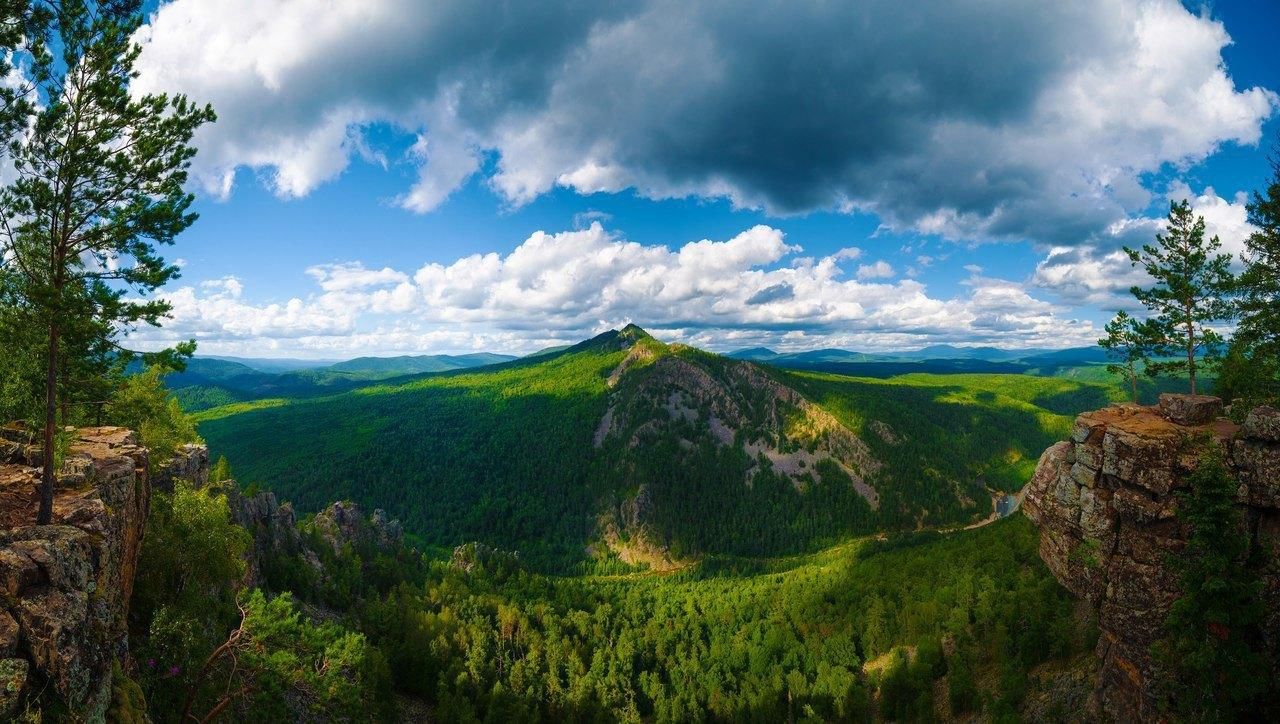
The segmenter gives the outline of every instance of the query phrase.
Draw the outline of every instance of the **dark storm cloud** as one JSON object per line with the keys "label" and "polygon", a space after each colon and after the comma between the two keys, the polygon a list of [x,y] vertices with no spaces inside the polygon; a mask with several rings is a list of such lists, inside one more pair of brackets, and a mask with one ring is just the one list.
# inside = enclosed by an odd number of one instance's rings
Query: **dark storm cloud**
{"label": "dark storm cloud", "polygon": [[[512,3],[373,0],[348,10],[309,0],[288,4],[176,0],[159,11],[144,55],[142,87],[184,90],[215,103],[222,119],[202,140],[202,177],[226,193],[237,164],[271,169],[278,193],[299,196],[340,173],[358,147],[361,126],[386,121],[420,135],[411,158],[421,165],[419,182],[399,200],[405,208],[428,212],[479,169],[485,152],[499,158],[490,184],[512,204],[522,204],[560,184],[585,192],[635,189],[650,197],[719,197],[779,214],[828,209],[875,211],[888,225],[961,239],[1027,239],[1053,245],[1091,241],[1147,203],[1141,173],[1204,156],[1226,140],[1254,142],[1275,98],[1261,89],[1237,91],[1222,67],[1220,49],[1229,40],[1220,25],[1187,12],[1176,0],[1033,3],[1011,0],[730,2]],[[227,47],[219,56],[198,51],[217,40]]]}

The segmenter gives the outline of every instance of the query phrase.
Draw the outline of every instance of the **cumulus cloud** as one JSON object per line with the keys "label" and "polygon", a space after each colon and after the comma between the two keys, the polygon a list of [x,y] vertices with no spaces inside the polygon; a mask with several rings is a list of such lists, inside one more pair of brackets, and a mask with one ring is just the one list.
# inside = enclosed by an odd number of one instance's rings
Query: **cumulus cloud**
{"label": "cumulus cloud", "polygon": [[391,268],[372,269],[355,262],[317,266],[305,270],[317,283],[314,294],[269,304],[252,304],[240,281],[229,277],[167,293],[175,318],[161,330],[142,329],[134,340],[149,345],[196,336],[206,352],[320,354],[414,353],[476,349],[523,352],[555,342],[573,341],[634,321],[670,340],[682,340],[723,351],[743,341],[789,348],[847,346],[868,349],[901,349],[941,340],[1025,346],[1056,346],[1097,336],[1091,324],[1064,317],[1065,309],[1033,297],[1021,283],[975,276],[968,279],[966,293],[951,299],[932,298],[923,284],[912,279],[886,280],[893,272],[884,261],[862,266],[850,279],[843,271],[841,254],[812,258],[776,228],[760,225],[723,240],[702,239],[672,248],[631,242],[596,222],[584,229],[532,234],[508,254],[472,254],[447,263],[427,263],[411,273]]}
{"label": "cumulus cloud", "polygon": [[584,193],[633,189],[648,197],[712,197],[781,214],[819,209],[862,210],[877,213],[887,226],[971,240],[1027,239],[1047,245],[1081,245],[1145,206],[1150,197],[1139,177],[1166,164],[1191,164],[1227,142],[1254,144],[1278,99],[1267,89],[1235,87],[1220,54],[1230,39],[1221,24],[1172,0],[1088,0],[1066,3],[966,0],[768,3],[655,0],[633,3],[558,0],[543,3],[283,0],[172,0],[142,29],[139,90],[179,90],[215,105],[221,120],[201,132],[197,174],[214,193],[229,193],[237,166],[258,169],[279,196],[299,196],[336,177],[362,149],[362,128],[388,123],[418,138],[407,158],[419,176],[397,201],[408,210],[429,212],[475,174],[492,167],[487,183],[510,204],[523,204],[559,185]]}
{"label": "cumulus cloud", "polygon": [[892,266],[883,260],[879,260],[871,264],[864,264],[859,266],[856,273],[857,278],[864,280],[888,278],[893,277],[895,273]]}
{"label": "cumulus cloud", "polygon": [[[1142,269],[1136,268],[1121,247],[1137,248],[1143,244],[1154,243],[1156,234],[1165,230],[1165,218],[1137,217],[1114,224],[1092,244],[1076,247],[1062,246],[1050,248],[1045,258],[1038,263],[1032,278],[1033,285],[1051,290],[1064,300],[1076,304],[1088,304],[1105,309],[1135,309],[1136,302],[1129,293],[1130,287],[1150,285],[1151,279]],[[1198,194],[1183,182],[1174,182],[1166,191],[1164,202],[1189,200],[1194,212],[1205,219],[1206,237],[1218,236],[1222,246],[1221,251],[1232,254],[1235,268],[1241,269],[1246,238],[1256,229],[1247,221],[1246,196],[1242,191],[1231,200],[1222,197],[1210,186]]]}

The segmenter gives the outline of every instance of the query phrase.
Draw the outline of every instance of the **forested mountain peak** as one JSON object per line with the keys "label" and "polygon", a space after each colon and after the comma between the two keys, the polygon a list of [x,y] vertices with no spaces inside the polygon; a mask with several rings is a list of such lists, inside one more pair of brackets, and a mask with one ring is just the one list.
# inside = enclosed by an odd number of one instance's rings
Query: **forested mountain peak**
{"label": "forested mountain peak", "polygon": [[[850,519],[865,518],[879,503],[873,480],[882,466],[862,440],[835,417],[753,363],[728,359],[683,345],[664,345],[648,338],[635,345],[608,377],[608,405],[596,428],[592,441],[603,457],[614,462],[616,501],[598,518],[602,540],[626,562],[645,562],[655,567],[674,566],[676,553],[669,546],[686,532],[673,523],[672,509],[684,508],[693,501],[680,499],[689,493],[678,477],[706,475],[720,482],[716,492],[732,507],[745,507],[751,494],[769,490],[791,491],[806,498],[811,488],[821,488],[845,503]],[[692,548],[705,550],[711,540]]]}
{"label": "forested mountain peak", "polygon": [[[794,371],[728,358],[681,344],[665,344],[634,325],[607,332],[556,353],[493,367],[425,376],[323,397],[289,398],[225,406],[201,414],[200,431],[217,455],[225,455],[245,481],[269,487],[310,512],[343,498],[386,510],[429,543],[450,547],[473,540],[519,550],[532,565],[548,569],[622,561],[660,567],[710,554],[761,555],[802,552],[850,534],[971,522],[992,513],[991,495],[1018,489],[1039,452],[1067,429],[1069,419],[1043,408],[1095,397],[1087,384],[1017,375],[998,379],[922,375],[894,383]],[[985,431],[1004,430],[1004,442],[994,447]]]}
{"label": "forested mountain peak", "polygon": [[660,345],[661,343],[640,327],[632,323],[625,326],[621,329],[611,329],[584,341],[566,348],[563,353],[575,353],[585,351],[625,351],[638,342],[648,340]]}

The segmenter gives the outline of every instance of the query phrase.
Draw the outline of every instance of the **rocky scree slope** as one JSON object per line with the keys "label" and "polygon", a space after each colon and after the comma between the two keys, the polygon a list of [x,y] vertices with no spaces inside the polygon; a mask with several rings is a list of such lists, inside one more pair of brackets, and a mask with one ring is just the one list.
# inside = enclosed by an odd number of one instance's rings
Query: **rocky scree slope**
{"label": "rocky scree slope", "polygon": [[1096,651],[1099,665],[1089,715],[1123,721],[1158,720],[1154,684],[1160,674],[1150,646],[1162,637],[1164,620],[1179,594],[1177,576],[1167,563],[1185,544],[1190,530],[1177,516],[1178,494],[1199,461],[1198,445],[1217,445],[1223,452],[1239,485],[1236,498],[1253,544],[1272,562],[1263,573],[1266,646],[1274,656],[1280,646],[1280,490],[1280,411],[1264,406],[1251,411],[1241,427],[1221,417],[1221,400],[1207,396],[1162,395],[1158,406],[1119,405],[1079,415],[1070,438],[1045,450],[1027,490],[1023,510],[1041,528],[1040,555],[1058,580],[1074,594],[1089,601],[1097,610],[1100,633]]}
{"label": "rocky scree slope", "polygon": [[14,716],[25,703],[45,692],[53,692],[79,719],[101,721],[111,700],[113,668],[118,662],[128,668],[127,617],[154,480],[171,486],[174,475],[190,475],[199,484],[207,474],[207,451],[201,446],[187,446],[154,477],[148,470],[148,453],[131,431],[113,426],[74,430],[58,476],[52,525],[34,526],[43,452],[25,429],[11,426],[0,428],[0,720]]}
{"label": "rocky scree slope", "polygon": [[[627,354],[607,376],[607,408],[594,431],[593,444],[612,463],[615,496],[599,517],[601,540],[627,563],[644,562],[661,571],[676,566],[666,539],[675,530],[664,530],[658,507],[670,503],[666,488],[686,484],[679,471],[713,468],[716,455],[738,457],[737,478],[716,492],[739,498],[755,486],[779,482],[801,494],[820,484],[841,487],[873,510],[879,505],[873,479],[882,466],[863,441],[828,412],[751,362],[728,359],[683,345],[662,343],[631,325],[618,334],[618,341]],[[645,463],[662,459],[667,475]]]}

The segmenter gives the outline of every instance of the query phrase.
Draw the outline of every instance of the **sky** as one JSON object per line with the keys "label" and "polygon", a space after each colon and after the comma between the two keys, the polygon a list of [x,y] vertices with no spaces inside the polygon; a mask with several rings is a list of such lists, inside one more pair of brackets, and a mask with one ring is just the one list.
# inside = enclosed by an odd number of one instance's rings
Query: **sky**
{"label": "sky", "polygon": [[176,92],[213,105],[220,118],[199,131],[191,181],[200,220],[165,251],[183,275],[160,292],[174,307],[164,328],[138,330],[130,339],[143,349],[195,337],[203,354],[316,358],[478,351],[525,353],[635,322],[662,338],[720,351],[762,345],[789,351],[828,347],[884,352],[941,343],[1051,348],[1093,343],[1115,309],[1133,307],[1126,289],[1145,282],[1120,249],[1152,241],[1172,200],[1186,198],[1237,258],[1249,231],[1243,203],[1269,177],[1268,152],[1280,137],[1280,3],[1093,0],[1045,4],[1019,0],[705,1],[420,2],[416,0],[172,0],[153,6],[142,30],[135,93]]}

